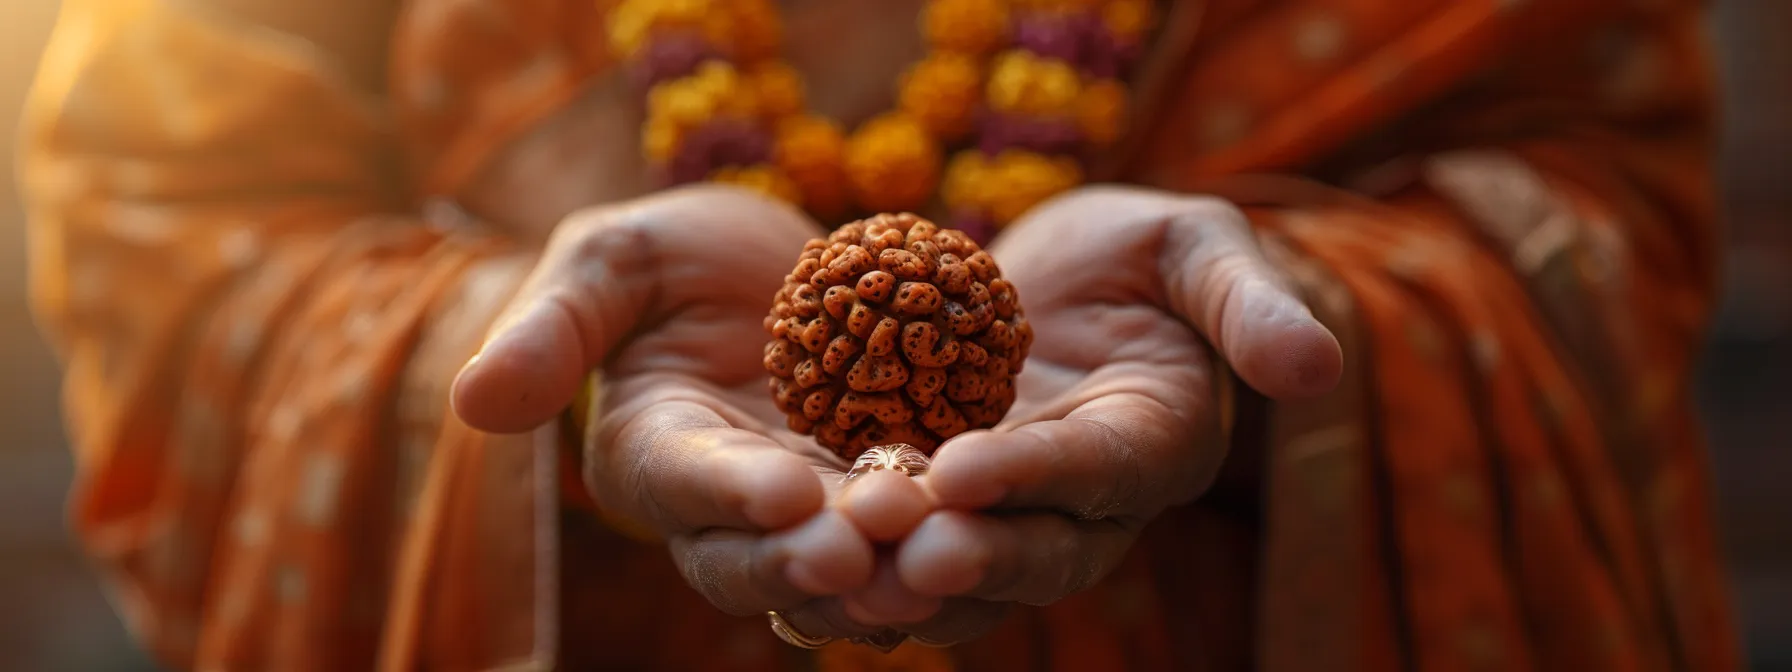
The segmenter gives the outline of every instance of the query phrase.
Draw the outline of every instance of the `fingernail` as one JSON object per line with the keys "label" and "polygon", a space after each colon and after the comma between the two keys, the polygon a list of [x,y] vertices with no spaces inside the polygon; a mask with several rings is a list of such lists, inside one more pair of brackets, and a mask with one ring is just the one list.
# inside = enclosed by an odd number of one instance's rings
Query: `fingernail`
{"label": "fingernail", "polygon": [[483,355],[483,349],[470,357],[457,372],[457,378],[476,366],[480,362]]}

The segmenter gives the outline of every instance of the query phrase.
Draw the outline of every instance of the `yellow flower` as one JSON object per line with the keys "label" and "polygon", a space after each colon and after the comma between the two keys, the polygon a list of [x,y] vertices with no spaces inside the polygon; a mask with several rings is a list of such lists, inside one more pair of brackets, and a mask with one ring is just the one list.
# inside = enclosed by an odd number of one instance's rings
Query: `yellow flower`
{"label": "yellow flower", "polygon": [[1069,64],[1057,59],[1038,57],[1024,50],[1010,50],[996,57],[987,88],[989,105],[998,111],[1040,115],[1062,115],[1071,113],[1081,88],[1080,75]]}
{"label": "yellow flower", "polygon": [[940,190],[942,200],[954,210],[965,209],[988,213],[997,225],[1004,225],[1015,220],[1039,203],[1080,184],[1083,178],[1081,168],[1073,159],[1048,156],[1021,150],[1008,150],[993,158],[974,150],[965,150],[954,156],[941,181]]}
{"label": "yellow flower", "polygon": [[1003,0],[931,0],[923,10],[921,17],[921,28],[929,44],[936,50],[958,52],[971,55],[982,55],[999,48],[1008,38],[1009,14]]}
{"label": "yellow flower", "polygon": [[608,15],[608,30],[609,44],[612,54],[619,58],[625,58],[635,53],[656,28],[675,26],[700,26],[710,12],[710,0],[624,0],[611,9]]}
{"label": "yellow flower", "polygon": [[774,153],[774,162],[796,185],[802,196],[802,204],[814,214],[825,217],[843,214],[847,206],[848,195],[843,165],[845,138],[840,128],[830,120],[815,116],[790,118],[779,127]]}
{"label": "yellow flower", "polygon": [[765,61],[748,72],[749,86],[755,93],[762,113],[774,119],[779,119],[802,113],[805,102],[804,82],[795,69],[780,61]]}
{"label": "yellow flower", "polygon": [[801,195],[795,183],[779,169],[769,166],[755,166],[751,167],[726,167],[718,169],[709,176],[710,180],[717,183],[734,185],[758,192],[785,202],[800,205]]}
{"label": "yellow flower", "polygon": [[724,62],[711,60],[704,63],[691,75],[655,85],[648,93],[647,118],[665,123],[672,123],[682,128],[688,128],[702,124],[719,115],[748,117],[755,116],[759,109],[757,93],[745,86],[743,80],[733,66]]}
{"label": "yellow flower", "polygon": [[951,53],[937,53],[915,65],[903,75],[899,95],[899,108],[916,119],[942,140],[953,140],[968,131],[977,105],[982,82],[978,64],[972,57]]}
{"label": "yellow flower", "polygon": [[846,175],[859,203],[868,209],[885,212],[917,209],[926,201],[938,178],[942,159],[938,143],[917,120],[899,113],[888,113],[868,121],[848,140],[845,156]]}
{"label": "yellow flower", "polygon": [[1082,170],[1074,160],[1062,157],[1051,157],[1031,152],[1010,149],[997,156],[988,174],[984,178],[983,192],[988,199],[989,213],[998,225],[1004,225],[1017,219],[1027,211],[1044,200],[1075,187],[1082,181]]}
{"label": "yellow flower", "polygon": [[739,82],[739,74],[732,64],[718,60],[707,60],[700,64],[692,76],[693,84],[711,94],[720,95],[737,86]]}
{"label": "yellow flower", "polygon": [[652,11],[653,3],[646,0],[625,0],[612,8],[608,14],[607,31],[608,43],[612,55],[618,58],[626,58],[631,55],[639,48],[652,24]]}
{"label": "yellow flower", "polygon": [[[658,0],[654,3],[658,6],[660,15],[659,19],[666,22],[681,25],[692,25],[700,22],[711,9],[711,2],[707,0]],[[730,2],[738,2],[741,0],[726,0]]]}
{"label": "yellow flower", "polygon": [[1102,18],[1108,29],[1121,43],[1133,43],[1144,39],[1146,33],[1153,28],[1155,19],[1153,6],[1151,0],[1110,0],[1102,9]]}
{"label": "yellow flower", "polygon": [[642,137],[644,155],[651,163],[662,164],[670,160],[676,153],[682,138],[684,129],[670,119],[662,117],[650,117],[644,126]]}
{"label": "yellow flower", "polygon": [[651,89],[648,96],[648,119],[687,128],[701,124],[711,118],[715,111],[715,98],[697,86],[693,78],[687,77],[660,83]]}
{"label": "yellow flower", "polygon": [[1101,80],[1085,86],[1078,101],[1076,114],[1079,127],[1085,138],[1098,145],[1106,145],[1118,140],[1123,130],[1127,113],[1127,90],[1121,83],[1111,80]]}
{"label": "yellow flower", "polygon": [[987,189],[989,182],[990,165],[986,155],[980,151],[972,149],[958,152],[947,165],[940,186],[940,197],[947,206],[954,209],[965,208],[979,210],[987,210],[990,200]]}

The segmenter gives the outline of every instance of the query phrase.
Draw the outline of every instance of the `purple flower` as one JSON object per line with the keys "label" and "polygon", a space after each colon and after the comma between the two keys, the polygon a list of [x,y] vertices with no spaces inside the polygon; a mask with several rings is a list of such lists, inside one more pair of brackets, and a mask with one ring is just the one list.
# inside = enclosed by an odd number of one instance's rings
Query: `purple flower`
{"label": "purple flower", "polygon": [[722,58],[720,52],[698,33],[691,31],[662,31],[651,36],[629,62],[628,75],[631,82],[639,91],[646,91],[656,84],[691,74],[705,61]]}
{"label": "purple flower", "polygon": [[1141,45],[1136,41],[1122,42],[1111,32],[1104,27],[1091,32],[1082,72],[1092,77],[1108,79],[1116,79],[1120,77],[1137,62],[1142,53]]}
{"label": "purple flower", "polygon": [[1082,65],[1086,50],[1087,36],[1081,20],[1084,15],[1072,15],[1039,12],[1016,15],[1013,24],[1013,34],[1016,45],[1039,56],[1058,59],[1079,67]]}
{"label": "purple flower", "polygon": [[702,180],[717,168],[728,166],[744,167],[765,163],[771,158],[773,140],[764,128],[748,120],[735,118],[718,118],[685,134],[667,168],[667,176],[672,184],[683,184]]}
{"label": "purple flower", "polygon": [[1106,26],[1099,15],[1093,12],[1063,13],[1037,13],[1020,14],[1014,19],[1013,31],[1017,45],[1039,56],[1060,59],[1070,64],[1084,74],[1095,78],[1118,78],[1138,59],[1141,49],[1137,43],[1122,43]]}
{"label": "purple flower", "polygon": [[1075,154],[1084,142],[1080,130],[1072,120],[988,113],[980,119],[979,148],[986,155],[995,156],[1008,149],[1019,149],[1046,154]]}

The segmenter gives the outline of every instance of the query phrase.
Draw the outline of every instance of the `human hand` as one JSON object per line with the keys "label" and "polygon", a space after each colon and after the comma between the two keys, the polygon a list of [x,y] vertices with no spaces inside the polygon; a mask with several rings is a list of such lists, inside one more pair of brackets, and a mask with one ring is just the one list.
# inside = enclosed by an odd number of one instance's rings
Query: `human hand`
{"label": "human hand", "polygon": [[1262,255],[1243,213],[1223,201],[1134,189],[1087,188],[1045,204],[1009,229],[990,250],[1020,294],[1037,336],[1018,386],[1019,399],[1005,421],[992,431],[968,433],[943,444],[923,482],[940,508],[901,543],[891,570],[846,599],[851,615],[866,623],[900,623],[920,605],[939,605],[929,619],[898,626],[919,639],[940,644],[967,641],[995,626],[1010,603],[1046,604],[1088,587],[1116,568],[1146,523],[1167,507],[1191,502],[1212,483],[1227,452],[1219,415],[1216,377],[1225,374],[1209,359],[1216,350],[1247,384],[1270,398],[1293,399],[1324,393],[1335,385],[1342,368],[1340,347]]}
{"label": "human hand", "polygon": [[[858,526],[831,503],[840,499],[845,464],[807,438],[790,432],[767,394],[763,359],[765,309],[804,243],[822,231],[793,208],[744,191],[704,185],[574,214],[555,230],[537,266],[500,317],[480,354],[461,371],[452,394],[454,410],[470,426],[492,432],[523,432],[551,420],[573,400],[589,371],[602,368],[603,384],[585,443],[586,483],[606,515],[663,537],[688,582],[721,609],[740,616],[778,610],[802,633],[817,636],[857,637],[883,630],[852,623],[832,595],[859,589],[871,578],[874,541],[913,528],[925,514],[916,484],[878,479],[853,486]],[[895,506],[877,493],[899,492]]]}

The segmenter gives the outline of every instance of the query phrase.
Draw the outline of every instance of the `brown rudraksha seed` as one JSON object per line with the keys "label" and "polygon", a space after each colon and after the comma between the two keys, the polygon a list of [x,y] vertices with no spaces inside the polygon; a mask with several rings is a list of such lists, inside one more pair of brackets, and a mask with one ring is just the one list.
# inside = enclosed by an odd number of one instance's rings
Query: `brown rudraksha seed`
{"label": "brown rudraksha seed", "polygon": [[1033,338],[1014,287],[1004,280],[992,257],[964,233],[942,228],[913,214],[883,215],[843,225],[825,240],[810,240],[779,292],[765,324],[773,339],[766,347],[764,360],[774,400],[794,432],[807,433],[849,462],[871,447],[908,443],[929,455],[947,439],[972,429],[994,427],[1007,412],[1015,400],[1014,377],[1020,372]]}

